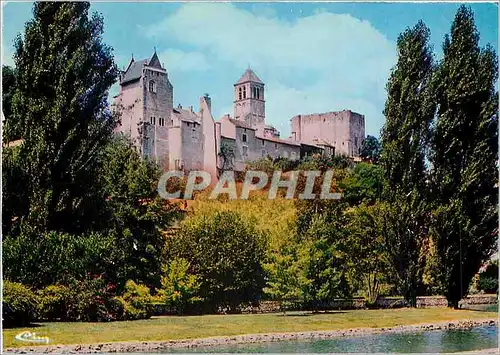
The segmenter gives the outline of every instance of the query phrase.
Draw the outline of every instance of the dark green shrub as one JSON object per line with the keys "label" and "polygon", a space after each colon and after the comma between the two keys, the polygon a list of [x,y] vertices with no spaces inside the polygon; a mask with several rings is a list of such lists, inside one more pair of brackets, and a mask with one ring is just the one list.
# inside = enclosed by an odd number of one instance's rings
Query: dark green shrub
{"label": "dark green shrub", "polygon": [[108,285],[102,277],[95,277],[91,279],[76,283],[75,288],[75,295],[73,299],[73,303],[69,306],[68,313],[68,319],[72,320],[92,322],[107,321],[111,321],[116,320],[116,315],[110,311],[116,306],[116,303],[112,300],[114,296],[113,292],[115,288],[111,285]]}
{"label": "dark green shrub", "polygon": [[47,320],[68,320],[68,312],[72,304],[74,303],[75,295],[70,287],[62,285],[50,285],[43,289],[38,291],[38,307],[40,318]]}
{"label": "dark green shrub", "polygon": [[202,298],[207,311],[214,312],[225,309],[229,312],[239,311],[240,306],[260,299],[265,285],[264,272],[261,262],[264,258],[264,244],[260,233],[256,230],[255,225],[243,219],[239,213],[228,211],[224,211],[209,215],[198,215],[188,219],[183,223],[180,234],[172,242],[169,246],[172,258],[183,258],[190,264],[190,274],[196,275],[200,283],[198,296]]}
{"label": "dark green shrub", "polygon": [[30,289],[20,283],[16,283],[5,280],[3,282],[3,298],[2,302],[3,306],[3,326],[8,327],[25,326],[37,318],[37,299],[35,293]]}
{"label": "dark green shrub", "polygon": [[483,291],[487,293],[496,293],[498,289],[498,278],[499,272],[498,261],[497,260],[490,262],[487,266],[485,271],[479,274],[478,287],[477,285],[478,290]]}
{"label": "dark green shrub", "polygon": [[496,293],[498,289],[498,279],[489,277],[482,277],[480,276],[478,283],[478,290],[482,290],[486,293]]}

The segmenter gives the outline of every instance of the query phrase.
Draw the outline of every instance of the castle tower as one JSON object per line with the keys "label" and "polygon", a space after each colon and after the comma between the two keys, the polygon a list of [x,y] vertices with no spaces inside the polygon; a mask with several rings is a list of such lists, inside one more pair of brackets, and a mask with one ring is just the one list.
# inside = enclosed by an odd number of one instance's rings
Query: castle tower
{"label": "castle tower", "polygon": [[234,85],[234,119],[244,121],[252,126],[261,124],[265,124],[265,107],[264,84],[250,68],[248,68],[238,81]]}
{"label": "castle tower", "polygon": [[120,124],[117,130],[128,134],[138,146],[143,156],[154,158],[158,163],[163,164],[161,160],[166,149],[168,130],[167,124],[170,120],[173,106],[173,87],[169,80],[167,70],[161,65],[156,50],[150,58],[135,61],[133,57],[127,68],[120,74],[120,93],[115,98],[115,105],[119,108],[121,117]]}

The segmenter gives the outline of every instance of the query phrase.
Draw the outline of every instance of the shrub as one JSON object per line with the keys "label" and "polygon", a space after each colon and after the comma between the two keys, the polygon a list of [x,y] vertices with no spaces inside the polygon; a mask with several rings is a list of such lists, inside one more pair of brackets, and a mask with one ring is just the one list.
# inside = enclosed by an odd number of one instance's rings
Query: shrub
{"label": "shrub", "polygon": [[71,304],[73,304],[75,296],[70,287],[62,285],[50,285],[43,289],[38,291],[38,308],[40,317],[46,320],[68,320],[68,313]]}
{"label": "shrub", "polygon": [[113,297],[113,286],[107,284],[102,277],[96,277],[75,284],[75,296],[68,310],[68,319],[72,320],[92,322],[105,321],[112,321],[117,319],[116,315],[112,313],[112,309],[116,307],[116,302],[112,301]]}
{"label": "shrub", "polygon": [[221,307],[227,309],[231,312],[239,311],[240,305],[258,300],[262,294],[262,289],[265,284],[264,275],[261,263],[265,256],[264,243],[254,225],[243,219],[239,213],[228,211],[224,211],[209,215],[195,215],[187,220],[182,226],[180,234],[172,241],[171,250],[173,256],[185,259],[191,264],[192,273],[198,276],[201,282],[199,295],[206,301],[207,311],[217,312]]}
{"label": "shrub", "polygon": [[197,297],[200,286],[196,275],[190,274],[189,271],[190,264],[186,259],[178,258],[172,261],[166,268],[164,277],[162,277],[162,288],[160,292],[166,305],[174,309],[177,314],[181,315],[190,310],[189,307],[200,303],[201,298]]}
{"label": "shrub", "polygon": [[499,269],[497,260],[489,262],[486,268],[483,272],[479,273],[479,278],[477,286],[478,290],[483,291],[487,293],[496,293],[498,289],[498,277]]}
{"label": "shrub", "polygon": [[127,280],[125,287],[125,292],[121,297],[117,297],[116,300],[120,303],[124,310],[124,318],[128,320],[141,319],[146,319],[151,317],[153,308],[152,307],[152,300],[153,300],[148,287],[141,284],[137,284],[131,280]]}
{"label": "shrub", "polygon": [[37,317],[37,300],[34,292],[20,283],[16,283],[5,280],[3,282],[3,298],[2,302],[3,306],[3,327],[14,327],[27,325]]}

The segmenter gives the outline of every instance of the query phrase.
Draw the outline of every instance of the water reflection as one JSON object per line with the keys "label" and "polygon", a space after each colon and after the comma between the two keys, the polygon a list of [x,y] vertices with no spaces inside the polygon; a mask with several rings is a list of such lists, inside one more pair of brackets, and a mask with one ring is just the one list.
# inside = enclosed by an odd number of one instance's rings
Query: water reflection
{"label": "water reflection", "polygon": [[398,334],[378,334],[366,336],[340,338],[324,340],[304,341],[288,341],[271,343],[249,344],[234,345],[221,347],[206,347],[194,349],[179,349],[171,352],[236,353],[329,353],[333,352],[346,353],[366,352],[383,353],[391,352],[402,353],[421,353],[471,351],[498,347],[498,330],[496,326],[485,326],[466,330],[439,330],[423,332]]}

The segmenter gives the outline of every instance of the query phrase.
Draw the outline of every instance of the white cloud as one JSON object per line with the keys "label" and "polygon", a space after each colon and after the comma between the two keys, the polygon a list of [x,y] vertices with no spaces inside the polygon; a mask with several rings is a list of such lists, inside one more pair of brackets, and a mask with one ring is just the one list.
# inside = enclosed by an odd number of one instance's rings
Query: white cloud
{"label": "white cloud", "polygon": [[181,50],[177,49],[169,49],[159,54],[160,61],[162,62],[164,67],[168,68],[169,71],[203,71],[209,69],[210,67],[209,63],[207,62],[204,54],[199,52],[185,52]]}
{"label": "white cloud", "polygon": [[[298,18],[294,21],[287,21],[277,17],[272,13],[259,11],[255,14],[226,3],[193,3],[184,5],[160,22],[149,27],[146,32],[151,37],[164,39],[168,37],[199,52],[201,58],[209,57],[216,58],[219,63],[211,66],[226,68],[228,63],[243,72],[249,64],[266,84],[266,115],[270,123],[285,131],[285,135],[289,133],[289,119],[297,114],[349,109],[366,115],[367,134],[378,134],[383,122],[382,113],[385,95],[385,86],[390,69],[396,58],[395,45],[366,21],[362,21],[347,14],[335,14],[320,10],[312,15]],[[173,65],[183,59],[183,55],[172,49]],[[227,102],[220,103],[222,108],[231,104],[232,97],[230,93]],[[186,67],[193,66],[187,59]],[[165,60],[167,68],[172,64]]]}
{"label": "white cloud", "polygon": [[14,66],[13,51],[10,47],[6,46],[5,45],[2,49],[2,65]]}

